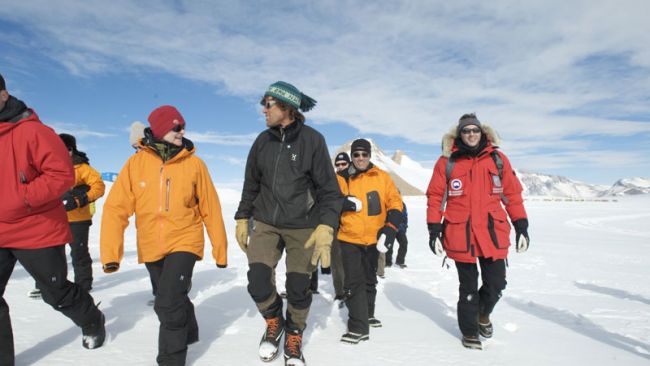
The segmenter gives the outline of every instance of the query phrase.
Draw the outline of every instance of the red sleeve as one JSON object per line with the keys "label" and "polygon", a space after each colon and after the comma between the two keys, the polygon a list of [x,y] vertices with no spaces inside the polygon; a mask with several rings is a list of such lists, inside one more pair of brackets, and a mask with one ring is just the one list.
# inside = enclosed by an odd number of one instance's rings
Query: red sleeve
{"label": "red sleeve", "polygon": [[503,193],[506,198],[507,202],[504,202],[505,207],[512,222],[519,219],[526,218],[527,216],[523,203],[523,199],[522,194],[523,188],[508,159],[504,154],[499,152],[504,164],[502,177],[503,189]]}
{"label": "red sleeve", "polygon": [[62,194],[73,186],[75,182],[75,175],[70,156],[63,142],[55,132],[50,128],[42,124],[33,124],[31,131],[30,142],[27,149],[28,158],[34,169],[40,173],[33,180],[26,182],[25,195],[24,197],[27,204],[32,207],[38,207],[42,205],[55,200],[59,200]]}
{"label": "red sleeve", "polygon": [[441,223],[443,214],[441,206],[443,197],[447,186],[446,171],[446,164],[448,159],[445,157],[440,157],[434,167],[433,173],[426,193],[427,197],[427,223]]}

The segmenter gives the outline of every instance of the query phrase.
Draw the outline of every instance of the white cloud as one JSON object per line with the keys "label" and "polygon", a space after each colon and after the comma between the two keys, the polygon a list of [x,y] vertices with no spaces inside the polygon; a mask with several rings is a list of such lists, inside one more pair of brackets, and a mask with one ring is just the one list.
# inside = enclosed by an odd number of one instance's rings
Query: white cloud
{"label": "white cloud", "polygon": [[[257,97],[270,82],[281,79],[291,81],[320,103],[308,116],[319,122],[344,122],[365,133],[399,136],[414,142],[435,144],[462,113],[476,111],[482,120],[490,121],[507,139],[537,146],[538,152],[526,154],[526,159],[538,159],[540,165],[564,165],[576,154],[575,147],[563,147],[553,141],[588,141],[594,136],[650,135],[650,121],[627,121],[625,115],[649,116],[650,106],[647,101],[650,84],[650,48],[646,47],[650,26],[645,16],[650,7],[647,1],[496,1],[490,2],[456,1],[413,2],[407,1],[285,2],[282,7],[275,3],[191,2],[178,6],[117,0],[108,5],[99,0],[80,2],[17,1],[5,3],[0,10],[0,18],[27,24],[34,32],[44,51],[77,75],[156,69],[186,78],[212,83],[223,92],[246,98]],[[243,146],[252,143],[252,135],[226,136],[210,132],[190,135],[198,142]],[[557,155],[539,156],[545,145],[565,150]],[[581,153],[586,160],[597,160],[598,153],[592,149]],[[591,110],[605,103],[609,106],[607,116]],[[650,153],[646,146],[639,153]]]}

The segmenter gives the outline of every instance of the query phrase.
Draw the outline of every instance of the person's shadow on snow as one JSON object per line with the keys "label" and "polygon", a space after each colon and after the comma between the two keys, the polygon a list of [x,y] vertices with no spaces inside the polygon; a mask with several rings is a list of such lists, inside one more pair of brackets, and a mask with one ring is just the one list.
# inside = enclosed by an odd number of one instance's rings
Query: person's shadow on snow
{"label": "person's shadow on snow", "polygon": [[[258,315],[258,311],[248,293],[245,286],[233,286],[228,291],[220,293],[209,298],[199,304],[195,304],[195,309],[198,325],[199,323],[199,342],[188,347],[187,364],[190,365],[200,359],[211,347],[216,340],[223,335],[226,330],[243,316],[253,317]],[[223,352],[227,350],[213,350],[213,352]],[[258,342],[257,338],[254,342]]]}
{"label": "person's shadow on snow", "polygon": [[422,314],[430,319],[440,327],[455,338],[460,334],[455,316],[457,310],[453,307],[449,307],[442,299],[437,298],[426,292],[419,289],[414,288],[398,283],[390,282],[385,284],[383,292],[395,307],[400,310],[411,310]]}
{"label": "person's shadow on snow", "polygon": [[601,286],[593,284],[578,282],[574,282],[575,286],[581,289],[603,294],[607,295],[623,300],[631,300],[640,302],[650,306],[650,299],[644,297],[638,294],[634,294],[620,289]]}
{"label": "person's shadow on snow", "polygon": [[592,339],[613,347],[626,351],[646,359],[650,359],[650,345],[626,336],[609,331],[585,317],[579,314],[575,314],[567,310],[558,309],[531,301],[525,301],[514,298],[506,298],[505,302],[517,309],[532,315],[546,321],[550,321],[556,324]]}

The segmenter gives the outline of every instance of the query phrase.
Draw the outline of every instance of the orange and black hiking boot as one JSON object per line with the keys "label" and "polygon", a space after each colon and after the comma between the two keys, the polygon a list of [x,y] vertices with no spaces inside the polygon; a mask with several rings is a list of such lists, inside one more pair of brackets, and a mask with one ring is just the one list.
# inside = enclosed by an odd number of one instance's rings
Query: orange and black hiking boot
{"label": "orange and black hiking boot", "polygon": [[285,366],[305,366],[305,361],[302,352],[302,332],[297,330],[291,330],[286,332],[285,339],[284,354],[285,362]]}
{"label": "orange and black hiking boot", "polygon": [[267,326],[259,345],[259,356],[262,361],[267,362],[274,360],[277,356],[280,342],[285,331],[284,328],[284,319],[281,315],[277,317],[269,318],[265,318],[266,324]]}

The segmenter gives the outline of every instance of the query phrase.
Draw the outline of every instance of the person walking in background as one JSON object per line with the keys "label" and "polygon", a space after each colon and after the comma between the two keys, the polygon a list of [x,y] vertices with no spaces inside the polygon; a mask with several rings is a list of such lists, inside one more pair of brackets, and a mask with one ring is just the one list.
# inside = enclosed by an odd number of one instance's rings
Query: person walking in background
{"label": "person walking in background", "polygon": [[[510,243],[510,227],[506,214],[510,217],[516,232],[516,252],[526,252],[529,244],[527,215],[523,204],[522,187],[508,159],[498,148],[498,136],[492,128],[480,122],[474,114],[464,114],[454,128],[442,138],[443,153],[436,163],[427,191],[427,219],[429,235],[429,245],[434,254],[441,256],[446,252],[448,257],[455,261],[459,280],[459,298],[457,306],[458,322],[462,335],[462,344],[468,348],[483,349],[478,334],[489,339],[493,334],[493,327],[490,316],[506,285],[506,260]],[[478,289],[478,278],[477,259],[481,269],[482,286]]]}
{"label": "person walking in background", "polygon": [[60,200],[62,194],[75,184],[75,174],[70,157],[63,143],[53,130],[42,123],[36,113],[8,92],[4,78],[0,74],[0,170],[4,176],[0,180],[0,195],[3,205],[0,215],[0,365],[15,365],[13,334],[8,305],[4,298],[4,292],[17,260],[35,280],[45,302],[70,319],[82,329],[82,346],[89,349],[101,347],[105,339],[105,317],[95,304],[90,294],[80,286],[67,280],[67,269],[65,246],[72,238],[65,209]]}
{"label": "person walking in background", "polygon": [[352,163],[348,169],[341,172],[337,177],[341,191],[344,196],[339,230],[337,237],[340,242],[345,279],[344,285],[349,316],[347,327],[348,331],[341,338],[342,342],[356,344],[369,338],[369,327],[382,327],[381,322],[375,317],[376,281],[379,245],[384,252],[393,245],[398,227],[402,219],[401,209],[402,199],[389,174],[371,163],[371,143],[364,139],[357,139],[351,145]]}
{"label": "person walking in background", "polygon": [[[312,109],[317,102],[287,82],[279,81],[269,86],[261,101],[268,129],[259,134],[250,150],[247,161],[241,200],[235,216],[237,242],[247,255],[249,267],[248,276],[248,291],[266,323],[266,329],[260,342],[259,355],[263,361],[269,362],[277,357],[280,342],[285,333],[284,353],[285,365],[305,365],[302,349],[302,338],[312,300],[310,277],[320,259],[322,268],[330,267],[330,254],[334,228],[337,226],[340,209],[340,195],[325,140],[321,134],[306,124],[302,113]],[[285,317],[283,313],[283,302],[275,286],[275,268],[282,255],[286,251],[286,288],[288,304]],[[254,218],[252,231],[249,227],[250,217]]]}
{"label": "person walking in background", "polygon": [[204,258],[204,225],[212,244],[212,255],[218,268],[227,267],[227,242],[219,198],[204,162],[195,155],[196,148],[192,142],[184,137],[186,122],[175,107],[166,105],[155,109],[149,117],[150,128],[146,129],[139,145],[140,151],[129,158],[119,174],[105,202],[103,211],[100,242],[101,256],[104,272],[111,273],[119,270],[124,251],[124,232],[129,223],[128,218],[135,213],[136,217],[138,256],[139,263],[144,263],[155,286],[155,298],[154,309],[160,322],[157,363],[161,365],[185,365],[187,346],[199,340],[199,331],[193,305],[188,296],[195,262]]}
{"label": "person walking in background", "polygon": [[[335,291],[335,300],[341,301],[339,306],[343,306],[345,298],[344,283],[344,273],[342,259],[341,248],[340,243],[337,238],[337,232],[335,232],[334,238],[332,243],[331,256],[331,271],[334,289]],[[339,152],[334,159],[335,169],[337,174],[341,174],[349,168],[350,162],[350,158],[347,152]]]}
{"label": "person walking in background", "polygon": [[91,291],[93,279],[92,272],[92,260],[90,256],[88,239],[90,226],[92,225],[92,216],[89,205],[104,195],[105,186],[100,173],[89,165],[89,159],[85,153],[77,150],[76,140],[74,136],[67,134],[58,135],[63,141],[71,157],[75,172],[75,183],[73,188],[64,193],[62,198],[67,214],[74,240],[70,243],[72,262],[75,278],[74,282],[81,286],[84,290]]}
{"label": "person walking in background", "polygon": [[[408,241],[406,233],[408,226],[408,213],[407,208],[405,203],[403,203],[402,213],[403,217],[402,221],[398,227],[398,231],[396,235],[396,240],[399,246],[395,263],[398,267],[402,268],[406,268],[405,259],[408,247]],[[392,259],[393,249],[392,247],[385,253],[385,267],[392,267]]]}

